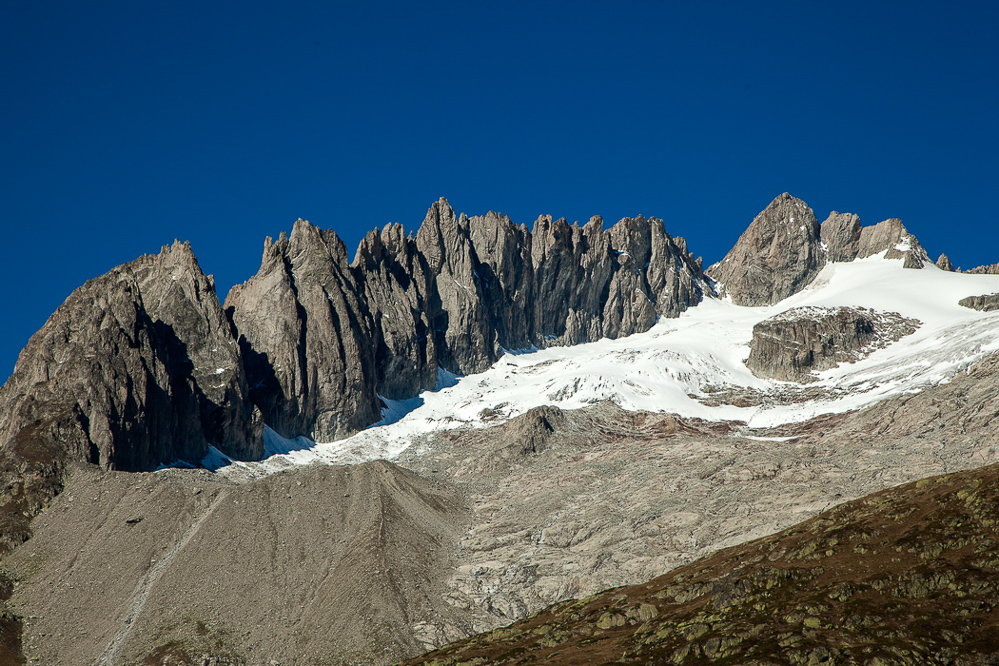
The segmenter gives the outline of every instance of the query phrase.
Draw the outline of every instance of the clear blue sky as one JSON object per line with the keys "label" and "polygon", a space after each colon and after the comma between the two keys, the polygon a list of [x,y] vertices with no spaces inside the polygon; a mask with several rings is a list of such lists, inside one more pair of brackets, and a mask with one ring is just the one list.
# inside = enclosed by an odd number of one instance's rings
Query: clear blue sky
{"label": "clear blue sky", "polygon": [[367,229],[395,221],[415,230],[432,202],[445,195],[457,210],[476,215],[495,209],[529,226],[540,213],[584,221],[597,213],[609,223],[637,213],[657,216],[709,263],[722,257],[757,212],[784,190],[809,202],[821,220],[833,209],[858,213],[865,224],[899,216],[934,256],[943,251],[963,267],[999,261],[999,229],[993,214],[999,176],[999,13],[994,2],[589,2],[165,2],[60,2],[8,0],[0,6],[0,214],[4,232],[0,252],[0,379],[8,376],[20,348],[73,289],[87,279],[179,238],[190,240],[206,272],[214,273],[221,292],[257,271],[264,238],[289,229],[298,216],[338,232],[352,250]]}

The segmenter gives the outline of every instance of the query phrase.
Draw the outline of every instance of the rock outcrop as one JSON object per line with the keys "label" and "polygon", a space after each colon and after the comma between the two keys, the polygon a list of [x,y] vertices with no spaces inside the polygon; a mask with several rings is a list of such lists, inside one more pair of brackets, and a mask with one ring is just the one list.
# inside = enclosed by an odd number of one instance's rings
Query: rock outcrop
{"label": "rock outcrop", "polygon": [[822,243],[826,245],[827,260],[833,262],[846,262],[853,261],[857,256],[862,230],[858,215],[833,211],[820,226],[820,236]]}
{"label": "rock outcrop", "polygon": [[61,447],[74,459],[122,470],[145,470],[180,459],[198,462],[212,444],[233,458],[258,458],[262,453],[262,424],[249,401],[246,378],[233,336],[214,291],[212,280],[203,274],[188,245],[177,243],[155,256],[148,255],[117,268],[77,289],[28,342],[8,382],[0,390],[0,442],[8,443],[27,438]]}
{"label": "rock outcrop", "polygon": [[989,294],[980,296],[967,297],[959,301],[959,305],[972,309],[987,312],[999,309],[999,294]]}
{"label": "rock outcrop", "polygon": [[950,272],[955,272],[955,268],[950,260],[947,255],[942,253],[938,258],[936,262],[936,266],[942,270]]}
{"label": "rock outcrop", "polygon": [[265,421],[282,435],[334,439],[344,437],[377,420],[380,396],[405,399],[435,384],[439,367],[460,375],[488,369],[506,350],[573,344],[623,336],[649,329],[660,316],[674,317],[700,300],[708,287],[699,262],[688,251],[684,239],[669,236],[658,218],[625,218],[605,232],[598,217],[581,227],[547,217],[538,218],[533,232],[494,212],[482,217],[458,216],[443,198],[431,206],[414,240],[397,224],[367,234],[349,266],[342,243],[332,231],[322,231],[301,220],[289,237],[267,244],[259,274],[230,292],[225,305],[239,334],[255,402],[263,412]]}
{"label": "rock outcrop", "polygon": [[[495,334],[496,325],[485,316],[487,300],[497,301],[497,296],[483,293],[486,289],[479,276],[479,263],[472,244],[469,220],[464,214],[459,218],[444,199],[432,204],[416,236],[417,248],[427,262],[433,287],[429,306],[432,325],[438,344],[438,361],[442,367],[458,373],[478,372],[488,367],[500,356],[501,349]],[[499,222],[495,217],[489,217],[490,222]]]}
{"label": "rock outcrop", "polygon": [[772,305],[807,287],[827,262],[847,262],[884,253],[885,259],[904,259],[905,268],[921,268],[930,261],[926,252],[898,219],[893,218],[869,227],[861,227],[858,215],[833,211],[820,226],[812,210],[802,201],[784,192],[756,217],[724,259],[707,270],[708,275],[716,281],[720,294],[729,296],[735,304],[747,306]]}
{"label": "rock outcrop", "polygon": [[802,201],[784,192],[771,202],[753,221],[722,261],[708,269],[708,274],[717,281],[722,292],[738,305],[757,306],[774,304],[806,287],[815,277],[826,261],[820,242],[820,226],[812,210]]}
{"label": "rock outcrop", "polygon": [[816,379],[811,373],[835,367],[840,363],[856,361],[873,351],[914,332],[921,322],[892,313],[876,312],[870,309],[845,307],[831,308],[806,307],[792,309],[754,325],[749,357],[745,364],[758,376],[786,381],[807,382]]}
{"label": "rock outcrop", "polygon": [[251,280],[230,290],[225,305],[238,332],[252,388],[251,398],[262,409],[266,424],[287,436],[307,435],[328,440],[342,438],[379,419],[378,400],[375,389],[375,352],[370,311],[362,301],[349,267],[344,243],[331,231],[323,231],[300,219],[289,237],[281,236],[277,242],[266,241],[261,268]]}
{"label": "rock outcrop", "polygon": [[379,395],[392,399],[409,398],[421,390],[435,387],[438,375],[436,339],[428,310],[431,290],[429,272],[425,259],[417,249],[415,239],[405,236],[402,225],[390,223],[380,231],[372,231],[361,241],[351,266],[351,272],[358,284],[361,299],[368,304],[374,337],[375,381]]}
{"label": "rock outcrop", "polygon": [[999,263],[995,263],[997,264],[992,264],[975,267],[965,272],[971,274],[999,274]]}
{"label": "rock outcrop", "polygon": [[931,263],[927,254],[916,239],[897,218],[891,218],[870,227],[862,227],[856,258],[860,259],[869,257],[884,252],[884,259],[904,259],[904,268],[922,268],[926,263]]}

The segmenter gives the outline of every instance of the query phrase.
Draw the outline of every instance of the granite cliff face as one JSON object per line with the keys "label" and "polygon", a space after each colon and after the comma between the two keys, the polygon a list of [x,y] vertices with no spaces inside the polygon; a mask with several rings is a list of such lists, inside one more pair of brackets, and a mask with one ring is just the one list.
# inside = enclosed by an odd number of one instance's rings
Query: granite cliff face
{"label": "granite cliff face", "polygon": [[299,220],[290,237],[267,243],[260,272],[246,283],[232,288],[225,307],[238,331],[252,389],[251,396],[269,426],[286,436],[304,435],[329,440],[344,437],[379,419],[379,396],[404,399],[435,385],[439,368],[462,375],[488,369],[505,350],[571,344],[624,336],[649,329],[659,316],[674,317],[700,300],[708,288],[699,262],[690,255],[683,239],[669,237],[659,219],[626,218],[604,232],[600,218],[592,218],[583,228],[546,217],[538,218],[533,232],[494,212],[482,217],[458,216],[443,198],[431,206],[414,240],[397,224],[367,234],[350,265],[343,244],[335,235]]}
{"label": "granite cliff face", "polygon": [[862,227],[856,215],[833,211],[820,226],[813,212],[803,201],[784,193],[776,198],[753,221],[724,259],[707,270],[708,275],[718,283],[720,293],[729,296],[736,305],[753,306],[772,305],[808,286],[827,262],[847,262],[883,253],[886,259],[904,258],[906,268],[920,268],[931,262],[926,252],[898,219],[893,218],[869,227]]}
{"label": "granite cliff face", "polygon": [[812,210],[802,201],[785,192],[776,198],[753,221],[724,259],[710,268],[708,272],[717,281],[736,304],[750,306],[771,305],[799,291],[810,283],[824,264],[826,259],[821,249],[819,224]]}
{"label": "granite cliff face", "polygon": [[265,422],[277,431],[291,436],[310,435],[318,439],[338,439],[376,421],[379,413],[374,381],[374,356],[372,352],[372,323],[370,313],[359,298],[359,291],[349,268],[344,243],[331,231],[323,231],[300,219],[289,236],[266,244],[261,269],[250,281],[232,288],[225,304],[239,333],[240,347],[246,358],[252,398],[263,412]]}
{"label": "granite cliff face", "polygon": [[73,458],[115,469],[146,470],[168,461],[201,459],[212,445],[235,458],[256,458],[262,455],[261,422],[248,398],[246,378],[234,338],[208,277],[201,271],[188,245],[177,243],[156,255],[148,255],[117,268],[77,289],[29,342],[21,354],[12,376],[0,391],[3,415],[0,419],[0,443],[27,438],[57,444]]}

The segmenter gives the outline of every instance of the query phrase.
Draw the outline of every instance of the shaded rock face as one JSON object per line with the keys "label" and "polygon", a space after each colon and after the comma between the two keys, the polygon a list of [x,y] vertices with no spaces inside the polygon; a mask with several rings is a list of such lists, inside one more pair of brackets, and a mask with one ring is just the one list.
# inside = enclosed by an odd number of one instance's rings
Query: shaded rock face
{"label": "shaded rock face", "polygon": [[240,347],[246,358],[252,399],[262,409],[265,422],[277,431],[289,435],[307,435],[326,440],[343,438],[378,419],[378,401],[375,391],[375,358],[370,311],[362,303],[346,257],[346,247],[332,231],[323,231],[299,219],[290,236],[266,243],[262,266],[252,279],[231,289],[225,304],[239,333]]}
{"label": "shaded rock face", "polygon": [[959,305],[976,310],[987,312],[999,309],[999,294],[989,294],[985,295],[972,297],[967,297],[959,301]]}
{"label": "shaded rock face", "polygon": [[420,390],[433,388],[437,379],[437,354],[435,336],[432,332],[430,317],[427,311],[430,288],[429,272],[424,258],[419,254],[414,239],[405,237],[402,225],[390,224],[379,232],[373,230],[361,241],[351,267],[352,274],[359,286],[360,297],[369,307],[375,344],[375,381],[379,394],[390,399],[406,398],[417,394]]}
{"label": "shaded rock face", "polygon": [[746,366],[758,376],[786,381],[807,382],[816,378],[810,373],[835,367],[842,362],[852,362],[915,331],[920,322],[902,317],[896,313],[877,312],[869,309],[844,307],[834,308],[805,307],[792,309],[755,325]]}
{"label": "shaded rock face", "polygon": [[301,220],[289,237],[267,245],[259,274],[230,291],[225,307],[239,333],[255,404],[263,411],[265,422],[283,435],[337,440],[379,419],[379,397],[406,398],[435,385],[439,367],[458,374],[480,372],[494,363],[505,350],[580,343],[648,330],[659,316],[675,316],[701,299],[707,286],[699,261],[690,256],[683,239],[669,236],[658,219],[626,218],[605,232],[599,217],[582,227],[539,217],[533,232],[494,212],[482,217],[458,216],[443,198],[432,205],[415,237],[406,237],[398,224],[368,234],[348,266],[342,242],[330,231],[321,231]]}
{"label": "shaded rock face", "polygon": [[950,272],[955,272],[955,267],[947,256],[947,255],[942,253],[936,262],[936,266],[941,269]]}
{"label": "shaded rock face", "polygon": [[0,391],[0,402],[4,407],[0,428],[0,441],[9,443],[24,438],[59,444],[73,458],[115,469],[144,470],[177,460],[200,461],[211,444],[234,458],[257,458],[262,455],[261,422],[248,399],[248,386],[235,340],[208,277],[201,271],[188,245],[176,243],[156,256],[148,255],[90,281],[72,293],[22,351],[12,376]]}
{"label": "shaded rock face", "polygon": [[[489,302],[501,299],[503,294],[486,294],[487,288],[479,274],[479,262],[472,244],[469,219],[463,215],[459,218],[445,201],[441,200],[432,205],[416,236],[417,248],[426,261],[430,272],[433,289],[429,305],[432,329],[438,348],[438,359],[443,368],[462,373],[477,372],[489,367],[499,356],[501,352],[495,326],[485,315]],[[494,216],[487,219],[495,229],[498,221]]]}
{"label": "shaded rock face", "polygon": [[862,231],[858,216],[850,213],[839,213],[833,210],[829,216],[820,226],[820,233],[821,241],[826,245],[827,260],[833,262],[848,262],[854,260],[857,256]]}
{"label": "shaded rock face", "polygon": [[812,210],[802,201],[785,192],[777,197],[754,220],[722,261],[708,269],[709,275],[717,281],[726,295],[737,305],[758,306],[774,304],[801,290],[812,281],[827,260],[820,246],[820,226]]}

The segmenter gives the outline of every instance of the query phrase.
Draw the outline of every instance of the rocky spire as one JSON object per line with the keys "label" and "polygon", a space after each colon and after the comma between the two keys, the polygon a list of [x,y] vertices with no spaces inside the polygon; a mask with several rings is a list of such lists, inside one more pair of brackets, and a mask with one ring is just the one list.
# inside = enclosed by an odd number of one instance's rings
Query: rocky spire
{"label": "rocky spire", "polygon": [[834,262],[847,262],[856,259],[862,231],[858,216],[850,213],[839,213],[833,210],[820,227],[821,242],[825,245],[827,261]]}
{"label": "rocky spire", "polygon": [[245,284],[233,288],[226,302],[246,359],[254,402],[262,409],[267,423],[286,436],[307,435],[322,439],[343,437],[378,419],[378,395],[394,399],[407,398],[435,384],[438,367],[461,374],[485,370],[507,349],[580,343],[647,330],[659,316],[675,316],[701,299],[706,283],[698,261],[688,253],[684,240],[670,238],[659,219],[626,218],[606,232],[597,217],[582,228],[546,217],[539,219],[533,232],[497,213],[471,218],[458,214],[442,198],[431,206],[414,240],[398,224],[367,234],[348,268],[340,241],[330,232],[322,232],[301,221],[288,239],[267,244],[260,273]]}
{"label": "rocky spire", "polygon": [[825,263],[826,258],[820,247],[820,226],[812,210],[802,201],[784,192],[772,201],[752,222],[723,260],[708,269],[707,273],[716,280],[722,293],[730,297],[737,305],[756,306],[773,304],[799,291],[811,282]]}
{"label": "rocky spire", "polygon": [[405,236],[402,224],[389,224],[383,229],[369,232],[359,245],[351,269],[361,300],[367,304],[371,316],[375,367],[375,382],[379,395],[392,399],[414,397],[420,390],[433,388],[437,381],[437,348],[427,308],[430,291],[430,275],[425,259],[417,250],[415,240]]}
{"label": "rocky spire", "polygon": [[267,424],[285,436],[310,435],[321,440],[334,440],[348,435],[377,420],[379,412],[375,386],[375,367],[371,315],[361,300],[348,265],[344,243],[331,231],[322,231],[304,220],[297,221],[290,237],[266,245],[261,269],[251,280],[230,290],[225,305],[239,333],[239,340],[253,388],[251,397],[262,410]]}

